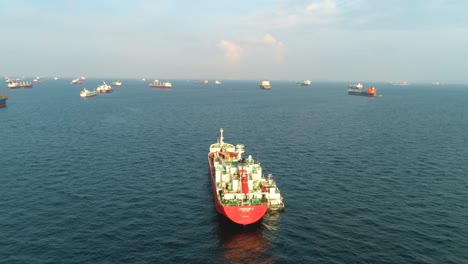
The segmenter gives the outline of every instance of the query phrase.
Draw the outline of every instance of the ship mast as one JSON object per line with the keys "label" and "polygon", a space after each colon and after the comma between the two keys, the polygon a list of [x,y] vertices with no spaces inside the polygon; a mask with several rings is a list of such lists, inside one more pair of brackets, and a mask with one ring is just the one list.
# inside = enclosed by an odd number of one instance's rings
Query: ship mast
{"label": "ship mast", "polygon": [[224,141],[223,132],[224,131],[221,127],[220,132],[220,145],[223,146],[224,144],[223,139]]}

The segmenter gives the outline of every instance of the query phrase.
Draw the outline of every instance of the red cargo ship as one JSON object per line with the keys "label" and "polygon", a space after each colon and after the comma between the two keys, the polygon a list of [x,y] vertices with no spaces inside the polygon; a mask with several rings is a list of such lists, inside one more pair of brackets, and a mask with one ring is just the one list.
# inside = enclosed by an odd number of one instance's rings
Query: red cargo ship
{"label": "red cargo ship", "polygon": [[2,89],[2,94],[0,96],[0,108],[4,107],[6,106],[6,102],[9,97],[5,95],[3,90]]}
{"label": "red cargo ship", "polygon": [[372,97],[376,97],[377,95],[377,89],[374,87],[369,87],[364,90],[363,89],[363,85],[360,83],[357,84],[348,86],[348,94],[353,95],[358,95]]}
{"label": "red cargo ship", "polygon": [[246,159],[242,157],[244,146],[240,144],[236,146],[223,142],[223,129],[220,130],[221,135],[217,143],[211,145],[208,156],[209,168],[209,173],[215,207],[218,212],[237,224],[244,225],[252,224],[260,220],[268,210],[275,211],[284,209],[281,194],[270,174],[266,179],[262,174],[262,169],[259,163],[255,163],[251,155]]}

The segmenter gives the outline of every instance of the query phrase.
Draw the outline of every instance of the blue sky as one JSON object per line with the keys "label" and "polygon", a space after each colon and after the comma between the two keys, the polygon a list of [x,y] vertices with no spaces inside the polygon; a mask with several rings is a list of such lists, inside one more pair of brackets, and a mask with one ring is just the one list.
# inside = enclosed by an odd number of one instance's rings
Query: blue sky
{"label": "blue sky", "polygon": [[301,80],[324,81],[376,81],[445,82],[468,83],[468,42],[468,0],[315,0],[293,1],[289,0],[253,1],[246,0],[230,1],[223,0],[203,1],[119,1],[55,0],[31,1],[3,0],[0,4],[0,28],[2,36],[0,44],[0,76],[36,76],[134,78],[189,79]]}

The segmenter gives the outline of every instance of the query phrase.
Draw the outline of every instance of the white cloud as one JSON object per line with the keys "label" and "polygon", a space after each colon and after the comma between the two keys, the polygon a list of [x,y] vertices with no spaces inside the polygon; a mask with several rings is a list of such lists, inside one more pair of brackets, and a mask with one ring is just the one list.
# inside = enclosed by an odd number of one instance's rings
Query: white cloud
{"label": "white cloud", "polygon": [[237,41],[220,40],[217,45],[217,48],[223,52],[223,62],[232,65],[246,63],[252,65],[259,61],[270,63],[281,63],[284,58],[284,44],[269,33],[258,36],[252,36],[235,40]]}
{"label": "white cloud", "polygon": [[268,33],[258,36],[252,36],[244,39],[239,42],[245,47],[245,56],[253,60],[259,61],[280,63],[283,61],[284,55],[284,44],[280,41],[276,39],[273,35]]}
{"label": "white cloud", "polygon": [[334,0],[324,0],[322,1],[315,1],[311,3],[306,7],[306,11],[310,13],[319,13],[324,15],[329,14],[335,14],[336,12],[336,4]]}
{"label": "white cloud", "polygon": [[307,25],[328,25],[337,23],[344,20],[349,17],[356,18],[356,14],[352,14],[363,5],[363,0],[316,0],[302,1],[284,0],[278,1],[273,6],[255,10],[244,16],[239,18],[235,18],[231,23],[239,24],[251,28],[264,30],[292,28]]}
{"label": "white cloud", "polygon": [[269,33],[266,33],[266,34],[259,36],[253,36],[244,39],[240,41],[242,43],[246,45],[259,45],[270,46],[274,46],[278,47],[283,46],[283,43],[279,41]]}
{"label": "white cloud", "polygon": [[282,46],[282,43],[276,40],[273,36],[269,34],[265,34],[263,37],[263,42],[266,44],[276,46]]}
{"label": "white cloud", "polygon": [[240,63],[244,50],[238,45],[230,41],[226,40],[222,40],[218,43],[217,47],[222,51],[224,55],[224,59],[229,63],[233,64],[237,64]]}
{"label": "white cloud", "polygon": [[271,35],[269,34],[265,34],[261,39],[263,43],[263,47],[260,47],[260,53],[262,53],[267,57],[271,58],[274,62],[279,63],[283,62],[284,56],[284,47],[283,43],[275,38]]}
{"label": "white cloud", "polygon": [[266,34],[262,36],[255,42],[259,44],[252,48],[255,52],[256,54],[260,54],[261,56],[266,58],[265,59],[266,61],[271,60],[277,63],[281,63],[283,61],[284,57],[284,46],[282,42],[277,40],[277,39],[270,34]]}

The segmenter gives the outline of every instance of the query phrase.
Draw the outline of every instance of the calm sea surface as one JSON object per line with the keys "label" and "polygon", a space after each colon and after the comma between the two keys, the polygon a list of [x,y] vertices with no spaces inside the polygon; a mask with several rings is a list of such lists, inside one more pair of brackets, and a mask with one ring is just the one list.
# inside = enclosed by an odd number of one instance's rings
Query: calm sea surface
{"label": "calm sea surface", "polygon": [[[5,84],[0,85],[10,97],[7,108],[0,109],[0,263],[364,263],[468,263],[468,87],[453,85],[442,86],[422,85],[398,86],[375,84],[382,97],[374,98],[346,95],[347,83],[314,83],[309,87],[301,87],[292,82],[272,81],[271,91],[260,90],[256,81],[223,81],[223,85],[196,85],[184,80],[173,81],[173,90],[151,89],[141,80],[122,80],[123,86],[114,88],[114,93],[86,99],[78,97],[83,86],[93,90],[101,83],[101,79],[90,79],[83,85],[72,86],[69,79],[36,84],[32,89],[8,90]],[[217,140],[220,128],[224,129],[225,142],[246,145],[246,152],[262,163],[265,173],[272,173],[281,189],[286,207],[285,213],[266,215],[262,222],[246,228],[233,225],[216,213],[209,188],[207,157],[209,145]]]}

